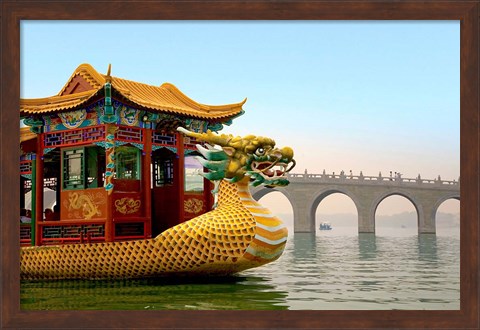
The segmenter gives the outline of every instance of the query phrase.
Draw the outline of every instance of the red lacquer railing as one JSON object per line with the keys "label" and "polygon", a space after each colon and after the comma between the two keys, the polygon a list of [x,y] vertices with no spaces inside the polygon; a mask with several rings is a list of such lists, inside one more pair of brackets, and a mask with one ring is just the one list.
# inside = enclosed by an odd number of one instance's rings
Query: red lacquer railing
{"label": "red lacquer railing", "polygon": [[[40,233],[40,242],[37,242],[37,245],[54,245],[74,243],[92,243],[105,242],[105,220],[96,220],[92,221],[80,220],[44,221],[37,226]],[[138,239],[144,239],[149,238],[146,233],[147,219],[138,217],[136,218],[114,219],[114,241],[120,241]],[[31,229],[29,224],[21,224],[20,242],[22,246],[28,246],[31,242],[30,237]]]}
{"label": "red lacquer railing", "polygon": [[65,220],[63,221],[44,221],[39,224],[38,229],[41,233],[40,238],[40,242],[37,242],[37,245],[51,245],[71,243],[104,242],[105,240],[105,221],[69,220]]}

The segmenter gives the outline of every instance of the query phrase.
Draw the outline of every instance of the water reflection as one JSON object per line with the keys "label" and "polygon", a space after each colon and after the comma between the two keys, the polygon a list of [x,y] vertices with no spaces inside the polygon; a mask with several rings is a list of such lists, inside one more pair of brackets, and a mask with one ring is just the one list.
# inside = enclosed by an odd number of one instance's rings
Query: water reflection
{"label": "water reflection", "polygon": [[339,229],[315,234],[297,233],[289,236],[285,252],[278,260],[265,266],[248,270],[236,276],[174,279],[106,281],[21,282],[21,309],[57,310],[62,309],[142,310],[159,309],[184,310],[188,309],[209,310],[225,309],[238,310],[262,310],[285,309],[297,310],[382,309],[403,309],[458,310],[460,305],[460,241],[458,237],[428,235],[402,236],[376,236],[372,234],[347,235]]}
{"label": "water reflection", "polygon": [[316,238],[315,233],[295,233],[292,238],[293,242],[292,256],[293,256],[295,262],[301,262],[305,260],[315,260],[317,253]]}
{"label": "water reflection", "polygon": [[376,237],[374,233],[359,233],[358,236],[358,243],[359,259],[362,260],[371,260],[376,258],[377,252],[377,246]]}
{"label": "water reflection", "polygon": [[311,279],[311,277],[321,277],[325,270],[323,269],[324,265],[322,259],[323,251],[326,251],[317,245],[322,242],[318,241],[314,233],[295,233],[292,237],[283,256],[282,255],[281,263],[288,264],[288,273],[287,277],[289,280],[288,285],[298,291],[305,289],[309,285],[307,284]]}
{"label": "water reflection", "polygon": [[147,310],[151,309],[198,310],[235,310],[239,309],[244,310],[279,310],[287,308],[285,301],[287,293],[276,289],[262,278],[253,276],[244,277],[240,276],[223,277],[186,279],[159,279],[100,281],[65,281],[21,282],[21,309],[59,310],[86,310],[90,309],[111,310]]}
{"label": "water reflection", "polygon": [[420,261],[428,262],[432,262],[434,263],[438,261],[437,246],[437,236],[434,234],[419,234],[418,237],[418,257]]}

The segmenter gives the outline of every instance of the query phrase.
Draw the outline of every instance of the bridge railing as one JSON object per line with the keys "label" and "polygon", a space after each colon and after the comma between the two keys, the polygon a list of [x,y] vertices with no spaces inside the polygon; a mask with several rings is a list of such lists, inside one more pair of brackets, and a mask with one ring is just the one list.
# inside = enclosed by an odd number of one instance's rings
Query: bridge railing
{"label": "bridge railing", "polygon": [[440,187],[458,188],[461,182],[454,180],[443,180],[439,177],[436,179],[424,179],[419,176],[416,178],[404,178],[400,176],[391,177],[377,176],[366,176],[361,173],[360,175],[352,175],[343,173],[337,174],[334,173],[330,174],[325,173],[321,174],[311,174],[307,173],[303,174],[299,173],[286,173],[291,182],[298,181],[324,182],[339,183],[350,183],[354,184],[361,181],[365,183],[373,184],[392,185],[401,185],[405,184],[410,185],[432,185]]}

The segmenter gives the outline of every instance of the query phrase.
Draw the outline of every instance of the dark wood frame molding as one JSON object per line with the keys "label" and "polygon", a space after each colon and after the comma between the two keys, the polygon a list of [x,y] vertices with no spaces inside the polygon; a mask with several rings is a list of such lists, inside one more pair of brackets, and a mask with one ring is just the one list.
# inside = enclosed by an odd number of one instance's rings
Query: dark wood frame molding
{"label": "dark wood frame molding", "polygon": [[[341,1],[304,0],[294,1],[257,0],[247,1],[144,1],[116,0],[112,1],[50,0],[5,0],[1,3],[0,134],[0,195],[1,293],[0,312],[2,328],[83,328],[177,328],[245,328],[249,329],[266,328],[431,328],[479,329],[479,323],[479,182],[479,0],[469,0]],[[14,142],[19,140],[20,48],[20,20],[48,20],[172,20],[405,20],[460,20],[461,34],[461,119],[461,240],[461,307],[458,311],[204,311],[21,311],[20,305],[18,217],[19,211],[19,146]]]}

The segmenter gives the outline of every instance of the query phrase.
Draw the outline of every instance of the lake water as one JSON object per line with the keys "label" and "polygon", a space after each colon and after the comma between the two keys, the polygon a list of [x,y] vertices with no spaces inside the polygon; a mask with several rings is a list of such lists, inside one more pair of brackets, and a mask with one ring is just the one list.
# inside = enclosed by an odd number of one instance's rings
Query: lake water
{"label": "lake water", "polygon": [[460,242],[458,233],[430,235],[417,235],[396,230],[376,236],[372,234],[346,234],[340,229],[335,228],[330,231],[319,231],[315,234],[291,233],[284,254],[276,262],[226,278],[199,278],[186,281],[167,280],[75,281],[21,282],[21,308],[40,310],[154,310],[164,309],[185,310],[213,310],[222,309],[245,310],[361,310],[399,309],[410,310],[455,310],[460,308]]}

